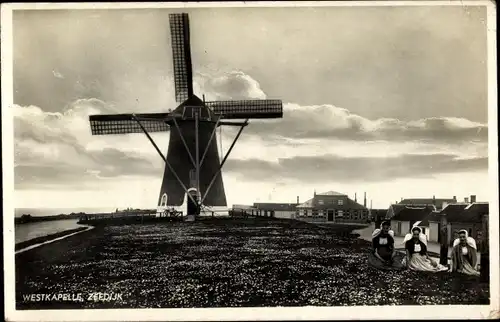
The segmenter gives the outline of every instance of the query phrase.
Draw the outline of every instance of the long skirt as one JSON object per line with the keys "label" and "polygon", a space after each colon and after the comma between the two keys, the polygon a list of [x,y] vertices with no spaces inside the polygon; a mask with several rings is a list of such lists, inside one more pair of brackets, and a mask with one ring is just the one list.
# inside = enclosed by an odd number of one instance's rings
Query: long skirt
{"label": "long skirt", "polygon": [[392,261],[390,262],[386,262],[381,260],[372,253],[370,253],[368,257],[368,261],[369,265],[375,268],[383,270],[401,270],[405,268],[403,261],[405,257],[404,254],[398,252],[394,257]]}
{"label": "long skirt", "polygon": [[475,269],[470,263],[467,258],[463,258],[461,262],[462,262],[461,268],[460,266],[457,270],[458,272],[463,274],[476,276],[480,276],[480,272]]}
{"label": "long skirt", "polygon": [[416,253],[411,256],[408,266],[410,270],[418,271],[435,272],[447,271],[448,269],[447,267],[440,264],[436,262],[437,266],[434,266],[431,261],[431,260],[427,258],[427,257],[417,253]]}

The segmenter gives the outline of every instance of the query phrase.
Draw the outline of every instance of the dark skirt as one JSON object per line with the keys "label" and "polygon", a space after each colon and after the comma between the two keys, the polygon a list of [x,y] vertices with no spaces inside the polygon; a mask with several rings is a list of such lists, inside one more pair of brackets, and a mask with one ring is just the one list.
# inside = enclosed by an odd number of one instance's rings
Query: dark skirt
{"label": "dark skirt", "polygon": [[383,270],[401,270],[405,269],[405,265],[403,263],[403,259],[405,258],[405,254],[398,252],[397,253],[391,262],[386,262],[382,261],[372,253],[370,253],[368,257],[368,261],[369,265],[375,268]]}

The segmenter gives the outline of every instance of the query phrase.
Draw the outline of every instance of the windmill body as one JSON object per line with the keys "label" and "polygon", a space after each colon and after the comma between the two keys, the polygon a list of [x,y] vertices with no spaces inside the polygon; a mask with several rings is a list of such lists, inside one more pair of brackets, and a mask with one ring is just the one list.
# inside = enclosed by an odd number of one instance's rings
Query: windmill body
{"label": "windmill body", "polygon": [[[144,133],[165,162],[165,169],[158,199],[158,209],[173,209],[177,212],[196,214],[202,209],[227,208],[227,204],[221,169],[249,119],[258,118],[281,118],[283,114],[281,100],[253,100],[205,102],[193,93],[191,60],[189,38],[189,23],[187,14],[169,14],[173,56],[174,77],[176,101],[181,104],[170,113],[95,115],[89,117],[92,135],[114,135],[134,133]],[[217,145],[216,130],[220,126],[239,126],[239,131],[221,162]],[[163,131],[170,131],[170,139],[166,157],[148,133]],[[228,119],[245,121],[227,122]]]}
{"label": "windmill body", "polygon": [[[167,155],[167,159],[185,185],[199,190],[199,194],[204,195],[212,179],[216,178],[204,201],[204,206],[215,207],[227,207],[226,199],[222,176],[218,175],[220,164],[220,158],[217,146],[216,131],[216,118],[212,111],[203,105],[202,101],[195,96],[177,108],[173,113],[182,116],[177,122],[178,129],[172,120],[171,125],[170,137]],[[176,183],[176,179],[172,171],[166,166],[159,196],[158,205],[162,206],[162,197],[164,206],[182,206],[185,198],[185,192],[180,185]],[[195,159],[197,149],[200,161],[199,170],[199,186],[197,186],[196,169],[196,160],[192,161],[191,156]],[[196,147],[196,125],[194,114],[198,111],[200,120],[198,127],[198,147]],[[209,139],[214,132],[213,140]],[[202,163],[201,157],[205,155]]]}

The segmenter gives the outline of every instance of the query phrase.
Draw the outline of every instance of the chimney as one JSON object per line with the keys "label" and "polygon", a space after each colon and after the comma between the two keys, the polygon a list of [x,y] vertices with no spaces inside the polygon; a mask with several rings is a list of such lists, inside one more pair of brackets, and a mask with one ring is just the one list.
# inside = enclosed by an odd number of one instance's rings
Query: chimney
{"label": "chimney", "polygon": [[372,200],[370,200],[370,209],[372,209]]}
{"label": "chimney", "polygon": [[475,203],[476,201],[476,195],[471,195],[470,197],[470,201],[471,203]]}
{"label": "chimney", "polygon": [[456,196],[453,196],[453,201],[456,202],[457,202],[457,200]]}
{"label": "chimney", "polygon": [[355,193],[355,198],[354,200],[357,204],[357,193]]}
{"label": "chimney", "polygon": [[363,205],[366,209],[366,192],[364,192],[364,203]]}
{"label": "chimney", "polygon": [[432,200],[434,207],[436,204],[436,199],[434,194],[433,197],[433,202]]}
{"label": "chimney", "polygon": [[299,204],[299,196],[297,196],[297,204]]}
{"label": "chimney", "polygon": [[467,197],[465,197],[464,200],[465,203],[469,203],[469,198]]}

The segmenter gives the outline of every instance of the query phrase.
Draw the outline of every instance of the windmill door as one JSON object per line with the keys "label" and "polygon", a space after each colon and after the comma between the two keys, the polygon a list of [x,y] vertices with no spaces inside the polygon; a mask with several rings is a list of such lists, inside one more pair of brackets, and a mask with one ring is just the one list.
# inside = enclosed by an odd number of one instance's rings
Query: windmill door
{"label": "windmill door", "polygon": [[192,196],[195,202],[190,198],[187,198],[187,215],[197,215],[199,214],[199,210],[197,202],[198,202],[198,196],[194,194],[192,194]]}

